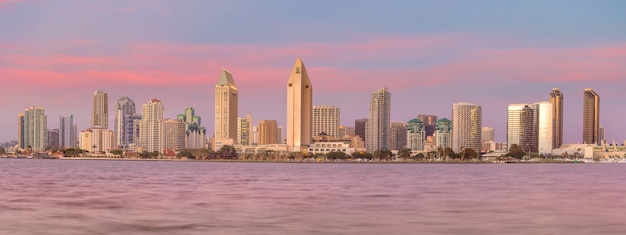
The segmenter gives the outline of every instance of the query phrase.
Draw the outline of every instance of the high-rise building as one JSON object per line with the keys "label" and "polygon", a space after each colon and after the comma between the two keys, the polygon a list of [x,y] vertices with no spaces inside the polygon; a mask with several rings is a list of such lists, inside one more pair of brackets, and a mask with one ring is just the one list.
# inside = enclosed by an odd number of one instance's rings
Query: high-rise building
{"label": "high-rise building", "polygon": [[163,134],[163,105],[157,98],[153,98],[146,104],[142,104],[142,118],[139,123],[140,128],[139,135],[139,145],[143,151],[149,152],[162,151],[163,149],[163,140],[162,142]]}
{"label": "high-rise building", "polygon": [[312,124],[313,136],[320,135],[322,132],[327,134],[328,136],[332,136],[339,139],[340,110],[337,106],[325,105],[321,106],[317,105],[313,107],[313,122]]}
{"label": "high-rise building", "polygon": [[278,125],[277,130],[277,142],[275,143],[280,144],[284,144],[285,142],[283,138],[283,129],[282,125]]}
{"label": "high-rise building", "polygon": [[512,104],[508,106],[507,119],[507,140],[508,150],[514,144],[521,147],[525,152],[538,153],[538,110],[536,104]]}
{"label": "high-rise building", "polygon": [[108,97],[107,93],[101,91],[97,91],[94,93],[93,100],[92,125],[92,127],[100,127],[108,129]]}
{"label": "high-rise building", "polygon": [[407,148],[420,151],[424,150],[424,142],[426,135],[425,129],[423,124],[421,120],[419,119],[412,119],[407,122],[407,129],[406,133],[407,139]]}
{"label": "high-rise building", "polygon": [[88,151],[92,153],[105,152],[109,151],[114,149],[114,135],[112,131],[102,127],[92,127],[80,132],[79,144],[79,148]]}
{"label": "high-rise building", "polygon": [[186,123],[179,121],[181,120],[166,119],[163,122],[163,152],[170,150],[175,151],[185,149],[186,131]]}
{"label": "high-rise building", "polygon": [[277,121],[275,120],[260,120],[258,124],[259,136],[259,145],[277,144]]}
{"label": "high-rise building", "polygon": [[18,125],[18,130],[22,129],[20,134],[19,132],[18,139],[22,140],[21,148],[25,149],[30,148],[34,151],[44,151],[47,145],[47,117],[45,114],[43,107],[34,106],[30,106],[26,108],[24,114],[19,114],[18,116],[22,121]]}
{"label": "high-rise building", "polygon": [[369,118],[366,127],[366,133],[365,146],[367,151],[372,152],[379,150],[389,150],[389,137],[391,106],[391,95],[387,88],[384,87],[379,89],[371,95],[369,105]]}
{"label": "high-rise building", "polygon": [[64,148],[76,148],[78,141],[77,134],[78,136],[77,130],[73,121],[73,115],[60,115],[59,138],[59,147]]}
{"label": "high-rise building", "polygon": [[[230,142],[235,143],[237,138],[238,101],[238,91],[231,73],[225,69],[223,69],[220,77],[215,87],[215,133],[214,137],[216,143],[226,143]],[[216,146],[216,148],[220,148],[222,146]]]}
{"label": "high-rise building", "polygon": [[59,129],[48,129],[47,132],[47,148],[50,149],[58,148],[59,146]]}
{"label": "high-rise building", "polygon": [[399,150],[403,149],[407,147],[407,125],[406,123],[398,122],[391,122],[390,127],[390,140],[389,149],[394,150]]}
{"label": "high-rise building", "polygon": [[552,133],[553,133],[552,138],[552,148],[559,148],[563,143],[563,117],[564,97],[562,92],[557,88],[553,88],[550,94],[550,102],[552,105],[553,110],[552,113],[552,123],[553,121],[552,128],[553,128]]}
{"label": "high-rise building", "polygon": [[606,143],[605,134],[605,130],[604,126],[600,126],[599,129],[599,136],[598,143],[603,144],[601,143]]}
{"label": "high-rise building", "polygon": [[24,118],[25,118],[23,113],[18,113],[18,147],[22,149],[24,149],[26,148],[25,133],[25,126],[26,124]]}
{"label": "high-rise building", "polygon": [[238,118],[237,129],[237,142],[242,145],[252,145],[252,128],[253,122],[252,115],[249,114],[245,116],[247,117],[240,117]]}
{"label": "high-rise building", "polygon": [[537,136],[538,144],[538,154],[552,154],[554,135],[554,130],[553,126],[555,122],[553,121],[554,115],[553,116],[554,109],[553,104],[549,101],[545,101],[536,103],[538,112],[538,138]]}
{"label": "high-rise building", "polygon": [[600,102],[600,97],[596,92],[589,88],[584,90],[583,113],[583,144],[599,144],[599,138]]}
{"label": "high-rise building", "polygon": [[185,140],[185,149],[201,149],[205,147],[206,139],[206,128],[201,126],[201,117],[195,115],[195,109],[191,107],[185,109],[185,113],[177,115],[177,119],[181,122],[185,123],[185,131],[186,135]]}
{"label": "high-rise building", "polygon": [[451,136],[452,132],[452,121],[446,118],[442,118],[437,121],[437,123],[434,134],[435,142],[435,149],[442,148],[442,150],[448,148],[452,148]]}
{"label": "high-rise building", "polygon": [[481,144],[482,116],[482,108],[478,105],[470,103],[460,102],[462,103],[454,103],[452,109],[452,151],[459,152],[466,148],[471,148],[477,152],[479,152],[481,148]]}
{"label": "high-rise building", "polygon": [[313,88],[304,64],[300,58],[297,58],[294,65],[287,84],[287,128],[287,150],[293,152],[301,152],[302,150],[307,148],[311,141],[313,135],[312,124],[312,102]]}
{"label": "high-rise building", "polygon": [[339,126],[339,137],[344,137],[346,135],[352,136],[355,135],[355,129],[354,127],[344,126]]}
{"label": "high-rise building", "polygon": [[128,97],[124,96],[117,101],[116,106],[114,124],[114,142],[116,147],[126,148],[129,144],[134,143],[133,136],[133,130],[132,125],[134,120],[139,118],[141,116],[135,115],[136,111],[135,104],[133,100]]}
{"label": "high-rise building", "polygon": [[417,115],[417,119],[420,120],[423,124],[426,136],[433,136],[436,125],[438,118],[436,115],[431,115],[419,114],[421,115]]}
{"label": "high-rise building", "polygon": [[356,119],[355,122],[355,135],[359,135],[364,142],[366,140],[366,136],[365,131],[368,119],[364,118],[362,119]]}
{"label": "high-rise building", "polygon": [[491,141],[495,141],[495,132],[493,127],[482,127],[481,134],[481,143],[489,142]]}

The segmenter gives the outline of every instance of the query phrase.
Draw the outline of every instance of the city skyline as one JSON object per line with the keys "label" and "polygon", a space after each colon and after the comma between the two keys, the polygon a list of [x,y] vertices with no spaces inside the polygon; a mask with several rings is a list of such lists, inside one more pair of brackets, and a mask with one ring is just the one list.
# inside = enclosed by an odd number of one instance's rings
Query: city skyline
{"label": "city skyline", "polygon": [[[626,74],[623,62],[626,57],[626,32],[620,24],[626,18],[619,10],[626,4],[618,2],[593,3],[584,1],[503,3],[477,1],[471,5],[414,1],[386,4],[374,2],[355,10],[350,2],[335,3],[332,7],[325,3],[288,3],[278,9],[265,2],[250,2],[244,6],[231,3],[171,3],[156,1],[149,6],[139,2],[15,1],[0,3],[0,25],[5,31],[0,42],[0,80],[7,86],[0,99],[9,100],[0,119],[0,143],[16,139],[17,128],[15,115],[30,105],[45,107],[48,118],[48,129],[58,128],[57,116],[72,114],[79,130],[90,128],[91,93],[96,90],[107,92],[111,103],[125,95],[140,103],[156,97],[167,107],[164,116],[171,118],[186,107],[196,107],[198,115],[210,121],[213,116],[213,96],[211,87],[222,67],[228,67],[237,77],[240,94],[239,113],[251,113],[258,120],[277,120],[279,125],[286,126],[284,84],[293,58],[300,57],[307,61],[308,72],[317,88],[312,105],[333,105],[342,109],[341,125],[354,126],[354,120],[367,116],[367,99],[372,90],[385,86],[394,94],[394,107],[391,112],[391,122],[405,122],[422,113],[434,114],[442,118],[451,118],[450,104],[463,101],[479,104],[483,109],[483,126],[494,127],[496,142],[506,139],[506,107],[512,103],[532,103],[544,100],[552,87],[558,87],[567,97],[564,107],[563,143],[582,143],[583,88],[591,88],[603,97],[600,125],[606,127],[606,140],[621,143],[626,139],[626,126],[621,124],[621,103],[626,97],[621,90]],[[305,7],[311,10],[294,17],[293,13],[280,16],[273,14],[283,7]],[[392,11],[396,17],[374,20],[369,16]],[[225,13],[208,16],[201,9],[212,9]],[[242,19],[235,21],[228,20],[235,12],[244,13]],[[320,21],[320,11],[328,12],[330,17]],[[65,21],[76,22],[87,18],[71,28]],[[543,26],[526,23],[530,17]],[[213,133],[211,122],[206,122],[208,133]],[[113,111],[109,106],[109,120],[114,120]],[[140,22],[136,17],[150,17]],[[431,11],[439,12],[433,17]]]}

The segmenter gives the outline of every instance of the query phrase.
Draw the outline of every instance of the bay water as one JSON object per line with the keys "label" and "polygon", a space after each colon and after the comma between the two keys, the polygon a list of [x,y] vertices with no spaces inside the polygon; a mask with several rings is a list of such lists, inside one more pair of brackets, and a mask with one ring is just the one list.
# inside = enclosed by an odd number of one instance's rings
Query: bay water
{"label": "bay water", "polygon": [[86,160],[0,159],[0,234],[626,234],[626,164],[409,164],[263,163],[226,162]]}

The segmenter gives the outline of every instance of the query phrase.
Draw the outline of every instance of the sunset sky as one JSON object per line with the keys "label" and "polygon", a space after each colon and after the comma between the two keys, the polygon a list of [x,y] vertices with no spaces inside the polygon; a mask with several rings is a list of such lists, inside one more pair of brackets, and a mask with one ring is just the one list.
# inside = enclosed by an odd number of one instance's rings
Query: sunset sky
{"label": "sunset sky", "polygon": [[194,107],[209,132],[213,133],[214,89],[222,68],[227,68],[232,74],[239,91],[239,117],[252,113],[255,125],[260,119],[275,119],[284,127],[286,112],[286,84],[295,59],[302,57],[313,85],[313,105],[337,105],[341,110],[341,124],[354,127],[354,119],[368,117],[369,94],[382,87],[388,87],[392,97],[392,122],[405,122],[422,113],[450,118],[453,102],[470,102],[482,105],[484,126],[495,127],[497,141],[506,141],[506,109],[510,103],[531,103],[548,100],[551,89],[558,86],[565,95],[565,143],[582,142],[582,97],[584,88],[593,88],[601,97],[601,123],[606,129],[606,139],[623,143],[626,138],[626,1],[553,0],[523,1],[366,1],[302,1],[108,0],[0,0],[0,73],[2,109],[0,117],[0,142],[17,139],[17,115],[30,105],[43,106],[48,117],[48,129],[59,128],[59,115],[73,114],[80,131],[89,127],[94,91],[101,90],[109,94],[109,128],[113,129],[113,114],[117,99],[127,95],[136,102],[138,114],[151,97],[160,99],[166,108],[165,117],[174,118],[188,107]]}

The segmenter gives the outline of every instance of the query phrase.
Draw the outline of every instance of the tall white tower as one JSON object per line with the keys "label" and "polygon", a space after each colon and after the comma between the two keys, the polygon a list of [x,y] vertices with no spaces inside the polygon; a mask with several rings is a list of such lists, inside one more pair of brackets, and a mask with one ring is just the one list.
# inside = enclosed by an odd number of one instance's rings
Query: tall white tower
{"label": "tall white tower", "polygon": [[454,103],[452,110],[452,150],[458,153],[465,148],[471,148],[480,153],[481,145],[482,113],[482,109],[481,106],[475,104],[462,102],[460,103]]}
{"label": "tall white tower", "polygon": [[223,69],[220,77],[215,87],[215,130],[214,137],[216,143],[228,142],[232,143],[236,143],[237,135],[238,105],[238,91],[231,73],[227,70]]}
{"label": "tall white tower", "polygon": [[383,87],[374,92],[371,96],[369,104],[369,118],[366,124],[366,128],[365,132],[366,136],[365,141],[365,147],[367,151],[372,152],[378,150],[388,150],[390,142],[390,121],[391,97],[390,93],[386,87]]}
{"label": "tall white tower", "polygon": [[312,97],[313,89],[307,72],[301,59],[297,58],[289,78],[287,86],[287,145],[288,151],[296,152],[300,152],[304,146],[305,149],[311,142],[312,136]]}

